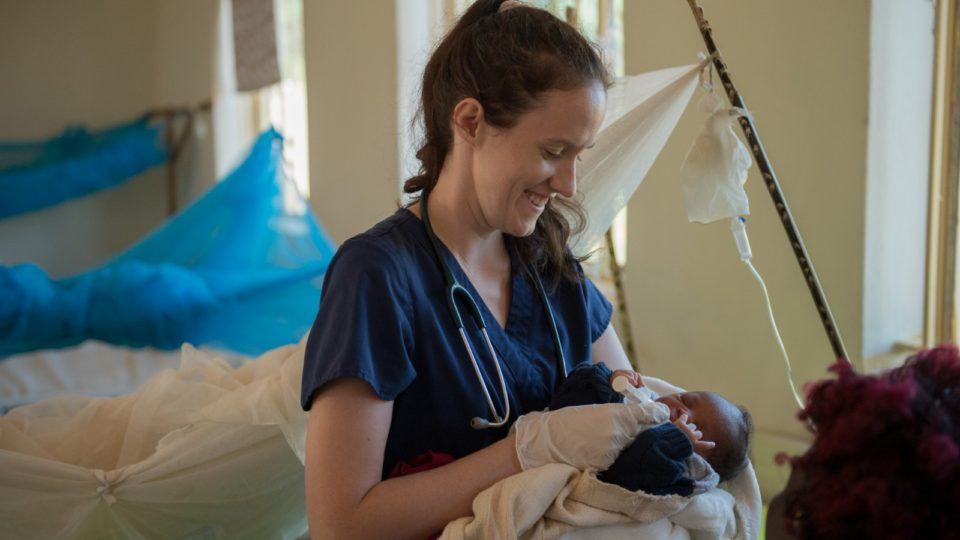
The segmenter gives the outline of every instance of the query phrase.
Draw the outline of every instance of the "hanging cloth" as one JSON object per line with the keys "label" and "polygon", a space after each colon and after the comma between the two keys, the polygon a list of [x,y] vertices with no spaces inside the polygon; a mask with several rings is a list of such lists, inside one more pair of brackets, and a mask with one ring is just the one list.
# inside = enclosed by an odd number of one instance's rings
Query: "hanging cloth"
{"label": "hanging cloth", "polygon": [[696,89],[700,72],[707,64],[705,60],[698,64],[665,69],[623,78],[608,90],[606,115],[597,136],[595,148],[584,152],[577,174],[578,190],[581,194],[588,219],[585,229],[569,242],[574,255],[583,255],[590,252],[601,239],[642,181],[661,151]]}

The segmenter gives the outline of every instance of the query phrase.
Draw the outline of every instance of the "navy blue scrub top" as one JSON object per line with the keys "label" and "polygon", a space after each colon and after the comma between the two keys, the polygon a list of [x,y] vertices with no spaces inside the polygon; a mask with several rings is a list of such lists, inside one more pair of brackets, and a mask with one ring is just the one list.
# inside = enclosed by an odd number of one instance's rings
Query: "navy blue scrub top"
{"label": "navy blue scrub top", "polygon": [[[507,426],[474,430],[469,421],[476,416],[493,419],[445,299],[445,282],[422,222],[409,210],[401,209],[366,232],[348,240],[339,248],[325,275],[319,311],[308,337],[302,377],[301,406],[308,411],[317,391],[328,381],[345,377],[367,381],[379,398],[394,401],[391,425],[387,439],[382,474],[384,479],[399,460],[407,460],[431,450],[460,458],[485,447],[506,436],[510,426],[519,415],[548,407],[557,379],[555,349],[546,313],[533,284],[512,248],[508,250],[511,257],[511,298],[505,330],[500,326],[449,250],[442,248],[442,253],[457,279],[472,294],[480,309],[501,363],[512,411]],[[581,283],[562,282],[552,292],[549,280],[544,279],[570,372],[578,364],[591,362],[591,347],[610,323],[612,305],[587,278]],[[465,308],[461,309],[491,397],[502,415],[502,398],[496,372],[481,335]]]}

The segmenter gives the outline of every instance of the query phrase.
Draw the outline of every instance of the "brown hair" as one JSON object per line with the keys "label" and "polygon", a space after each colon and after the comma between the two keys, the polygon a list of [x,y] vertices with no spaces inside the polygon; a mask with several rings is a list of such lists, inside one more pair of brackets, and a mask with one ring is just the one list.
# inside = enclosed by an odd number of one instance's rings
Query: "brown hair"
{"label": "brown hair", "polygon": [[[416,121],[422,120],[425,138],[415,157],[421,162],[419,174],[405,181],[404,192],[411,193],[430,190],[436,185],[442,166],[454,142],[450,122],[453,109],[463,98],[472,97],[482,105],[486,123],[501,129],[508,129],[514,126],[522,114],[536,107],[542,94],[550,90],[572,90],[595,80],[608,89],[612,80],[602,61],[598,48],[587,40],[575,29],[546,11],[523,5],[499,12],[503,0],[477,0],[464,14],[438,45],[427,64],[423,75],[421,101]],[[533,265],[554,284],[561,279],[576,281],[581,279],[574,263],[578,261],[565,246],[570,235],[582,229],[586,218],[581,205],[576,200],[557,198],[550,200],[537,222],[533,234],[515,240],[521,259]],[[572,225],[556,205],[564,206],[574,221]]]}

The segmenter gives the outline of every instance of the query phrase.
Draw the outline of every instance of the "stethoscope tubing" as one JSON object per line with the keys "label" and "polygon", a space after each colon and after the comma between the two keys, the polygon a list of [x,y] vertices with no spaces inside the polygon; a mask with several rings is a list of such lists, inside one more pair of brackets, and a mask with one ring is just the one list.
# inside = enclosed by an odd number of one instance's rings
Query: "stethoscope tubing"
{"label": "stethoscope tubing", "polygon": [[[420,200],[422,218],[436,258],[444,276],[446,287],[446,301],[485,397],[489,409],[494,421],[476,417],[471,420],[471,426],[476,429],[492,427],[500,427],[506,424],[510,416],[510,403],[505,379],[500,364],[478,305],[470,293],[457,281],[448,264],[444,261],[439,243],[430,222],[427,204],[428,191],[424,190]],[[503,417],[497,412],[475,354],[467,336],[462,316],[457,303],[457,296],[462,297],[472,317],[482,333],[486,347],[495,367],[503,400]],[[567,375],[565,358],[554,315],[539,275],[535,270],[524,264],[525,269],[532,279],[543,304],[550,325],[557,358],[559,381],[563,381]]]}

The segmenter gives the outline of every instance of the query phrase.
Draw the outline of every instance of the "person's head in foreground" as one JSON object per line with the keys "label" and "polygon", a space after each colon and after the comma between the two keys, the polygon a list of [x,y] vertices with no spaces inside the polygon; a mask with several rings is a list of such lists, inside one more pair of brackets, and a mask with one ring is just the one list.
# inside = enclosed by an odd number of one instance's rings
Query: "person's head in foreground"
{"label": "person's head in foreground", "polygon": [[812,423],[816,430],[813,444],[805,454],[791,460],[793,471],[789,487],[771,503],[767,529],[768,538],[948,538],[960,538],[960,358],[955,344],[918,353],[901,367],[876,375],[855,374],[848,364],[839,362],[830,368],[838,377],[816,383],[808,393],[807,405],[799,417]]}
{"label": "person's head in foreground", "polygon": [[684,392],[659,397],[657,401],[666,405],[670,410],[670,421],[679,427],[691,440],[695,452],[702,456],[720,477],[720,481],[726,481],[737,475],[747,465],[750,439],[753,430],[752,417],[746,409],[732,403],[715,392]]}

